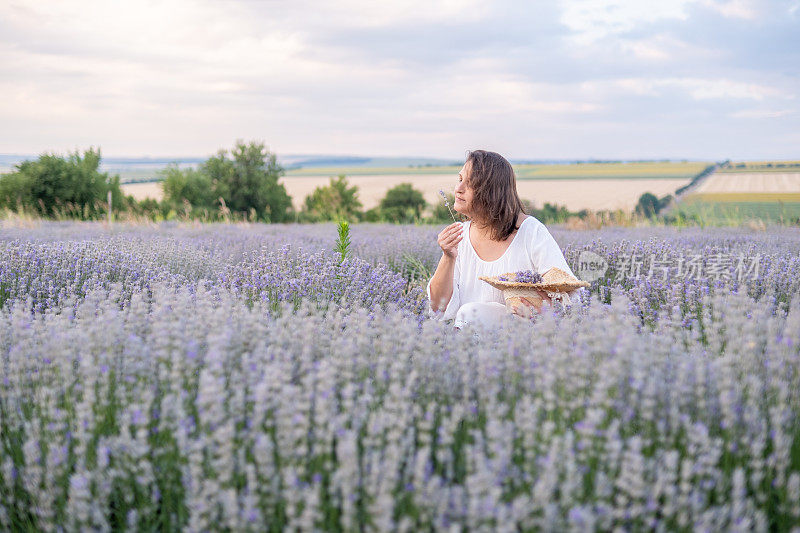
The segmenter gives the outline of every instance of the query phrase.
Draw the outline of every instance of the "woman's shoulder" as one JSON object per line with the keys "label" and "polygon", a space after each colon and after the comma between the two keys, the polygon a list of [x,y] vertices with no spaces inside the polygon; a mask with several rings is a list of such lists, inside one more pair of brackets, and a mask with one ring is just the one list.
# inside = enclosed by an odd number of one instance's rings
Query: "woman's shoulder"
{"label": "woman's shoulder", "polygon": [[526,215],[520,226],[518,231],[522,231],[530,233],[535,233],[542,227],[545,225],[540,221],[533,215]]}
{"label": "woman's shoulder", "polygon": [[536,245],[546,238],[548,231],[545,225],[533,215],[527,215],[519,230],[523,241],[528,247]]}

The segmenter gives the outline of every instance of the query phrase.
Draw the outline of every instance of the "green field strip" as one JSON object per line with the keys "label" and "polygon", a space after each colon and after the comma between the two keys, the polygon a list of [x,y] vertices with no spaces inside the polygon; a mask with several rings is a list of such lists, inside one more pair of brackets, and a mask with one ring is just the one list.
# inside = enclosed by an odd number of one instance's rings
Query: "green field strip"
{"label": "green field strip", "polygon": [[632,164],[615,164],[599,165],[595,164],[575,165],[567,165],[533,166],[514,168],[518,178],[523,179],[535,178],[556,179],[563,177],[584,179],[591,178],[601,178],[616,179],[623,178],[646,179],[654,178],[659,179],[668,178],[687,179],[696,175],[705,169],[707,165],[694,163],[652,164]]}
{"label": "green field strip", "polygon": [[759,219],[764,221],[777,222],[800,217],[800,202],[790,202],[786,203],[778,202],[706,202],[696,201],[688,203],[684,202],[674,211],[690,216],[695,215],[707,223],[739,223],[751,219]]}
{"label": "green field strip", "polygon": [[524,181],[547,180],[653,180],[674,179],[687,180],[691,179],[693,175],[689,174],[663,174],[661,175],[647,174],[638,175],[634,174],[605,174],[601,175],[583,174],[570,175],[556,174],[542,174],[533,176],[521,176],[517,175],[517,179]]}

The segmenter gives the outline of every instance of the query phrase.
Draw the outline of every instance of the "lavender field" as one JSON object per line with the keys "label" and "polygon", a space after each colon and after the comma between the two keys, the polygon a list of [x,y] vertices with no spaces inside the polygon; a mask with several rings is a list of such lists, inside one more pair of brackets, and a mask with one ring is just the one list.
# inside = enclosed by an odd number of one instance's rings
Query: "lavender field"
{"label": "lavender field", "polygon": [[31,228],[0,227],[0,527],[4,530],[173,530],[518,531],[673,530],[800,531],[800,231],[792,228],[748,229],[611,228],[576,232],[550,227],[574,271],[587,250],[610,264],[586,298],[524,321],[511,316],[500,330],[458,329],[428,317],[424,285],[439,259],[435,226],[354,225],[350,257],[342,263],[334,252],[336,229],[333,225],[178,225],[105,227],[96,223],[43,223]]}

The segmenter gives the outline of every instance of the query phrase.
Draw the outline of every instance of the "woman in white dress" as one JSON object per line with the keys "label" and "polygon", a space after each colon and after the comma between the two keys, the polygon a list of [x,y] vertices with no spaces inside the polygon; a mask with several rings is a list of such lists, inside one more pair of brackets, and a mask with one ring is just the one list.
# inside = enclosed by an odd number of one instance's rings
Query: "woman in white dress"
{"label": "woman in white dress", "polygon": [[[459,173],[455,194],[454,209],[469,220],[448,225],[438,236],[438,243],[442,250],[442,256],[427,288],[431,312],[440,319],[455,319],[455,326],[459,328],[468,323],[495,325],[501,323],[508,314],[502,292],[477,278],[525,270],[542,274],[552,267],[557,267],[574,276],[555,240],[544,225],[535,217],[525,214],[517,192],[515,175],[511,164],[503,157],[495,152],[476,150],[468,153],[466,161]],[[539,309],[530,300],[523,300],[528,306],[514,308],[514,314],[524,317]],[[552,302],[545,292],[540,291],[544,306],[549,306]],[[580,288],[568,293],[571,300],[579,297]]]}

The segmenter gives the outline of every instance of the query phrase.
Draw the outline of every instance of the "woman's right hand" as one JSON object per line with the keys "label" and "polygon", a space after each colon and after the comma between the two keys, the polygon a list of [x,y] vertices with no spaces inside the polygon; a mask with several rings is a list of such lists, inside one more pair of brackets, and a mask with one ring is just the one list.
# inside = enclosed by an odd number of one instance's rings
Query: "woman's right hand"
{"label": "woman's right hand", "polygon": [[455,259],[457,255],[457,247],[463,236],[463,224],[459,222],[456,222],[443,229],[438,235],[437,241],[444,254],[450,258]]}

